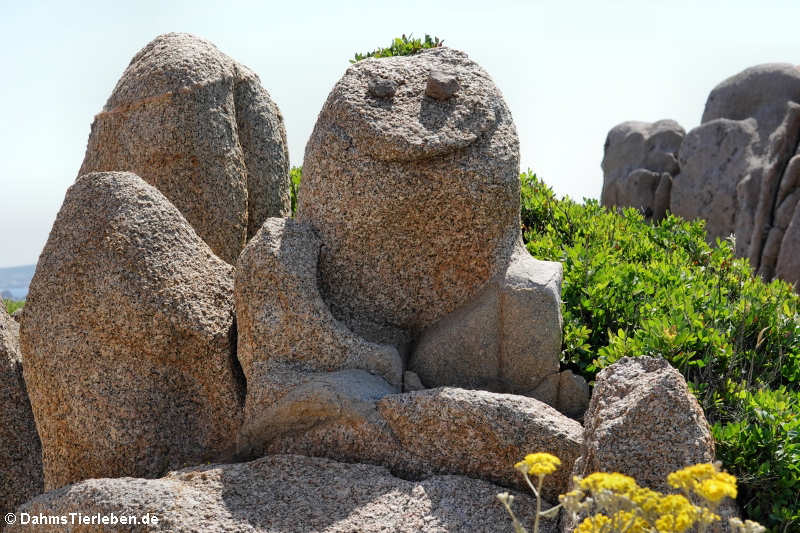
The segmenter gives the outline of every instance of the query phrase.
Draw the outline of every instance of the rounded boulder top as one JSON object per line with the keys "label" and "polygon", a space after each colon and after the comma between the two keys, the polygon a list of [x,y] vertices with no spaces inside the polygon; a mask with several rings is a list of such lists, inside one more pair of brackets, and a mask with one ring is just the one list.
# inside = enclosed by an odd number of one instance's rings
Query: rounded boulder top
{"label": "rounded boulder top", "polygon": [[253,72],[221,52],[209,41],[184,33],[169,33],[157,37],[137,53],[125,70],[101,112],[95,117],[79,175],[95,172],[130,171],[154,186],[174,204],[215,254],[230,264],[235,262],[248,239],[255,234],[268,217],[289,215],[290,209],[289,157],[283,118],[278,108]]}
{"label": "rounded boulder top", "polygon": [[347,131],[359,150],[381,160],[392,161],[412,160],[440,155],[463,148],[473,143],[498,122],[498,115],[508,113],[502,96],[487,73],[464,53],[453,49],[441,47],[427,50],[415,55],[384,58],[369,58],[352,65],[331,92],[325,107]]}
{"label": "rounded boulder top", "polygon": [[217,49],[215,45],[209,41],[187,33],[168,33],[156,37],[135,55],[115,87],[103,110],[108,111],[118,106],[154,97],[225,78],[253,76],[250,71]]}
{"label": "rounded boulder top", "polygon": [[718,84],[710,93],[706,103],[701,123],[705,123],[718,118],[737,120],[756,119],[763,143],[782,121],[786,113],[786,105],[788,101],[800,102],[800,67],[787,63],[769,63],[750,67]]}

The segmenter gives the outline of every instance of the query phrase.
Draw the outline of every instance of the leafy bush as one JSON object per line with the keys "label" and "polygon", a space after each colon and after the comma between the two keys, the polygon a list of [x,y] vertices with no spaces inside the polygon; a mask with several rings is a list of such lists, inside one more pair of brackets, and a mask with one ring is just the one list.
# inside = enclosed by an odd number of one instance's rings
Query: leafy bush
{"label": "leafy bush", "polygon": [[712,424],[720,458],[741,481],[739,501],[746,515],[777,531],[788,531],[800,522],[800,425],[792,421],[800,416],[800,319],[797,296],[789,285],[778,280],[767,284],[754,275],[746,260],[734,258],[734,243],[720,240],[712,247],[705,242],[704,221],[687,222],[671,215],[657,224],[648,224],[639,212],[631,208],[619,214],[603,209],[595,199],[579,204],[567,198],[556,200],[554,192],[529,171],[522,174],[522,217],[524,238],[528,249],[536,258],[563,262],[564,268],[562,291],[564,323],[562,362],[591,381],[599,370],[625,356],[662,355],[685,376]]}
{"label": "leafy bush", "polygon": [[404,33],[400,38],[394,38],[388,48],[379,48],[367,53],[356,53],[354,57],[350,62],[354,63],[370,57],[383,58],[381,57],[403,56],[414,55],[424,49],[440,47],[443,46],[444,41],[426,34],[424,39],[414,39],[412,35],[407,37]]}
{"label": "leafy bush", "polygon": [[290,171],[290,186],[291,208],[291,213],[293,217],[296,213],[300,184],[302,177],[302,166],[298,167],[292,167]]}
{"label": "leafy bush", "polygon": [[25,302],[24,300],[20,301],[8,300],[3,300],[6,310],[9,315],[13,313],[24,306]]}

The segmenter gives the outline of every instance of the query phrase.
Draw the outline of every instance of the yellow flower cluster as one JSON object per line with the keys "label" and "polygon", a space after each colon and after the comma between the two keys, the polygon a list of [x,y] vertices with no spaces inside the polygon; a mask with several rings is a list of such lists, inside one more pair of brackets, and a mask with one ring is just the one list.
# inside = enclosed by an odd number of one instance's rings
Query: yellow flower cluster
{"label": "yellow flower cluster", "polygon": [[[647,532],[654,530],[665,533],[684,533],[696,523],[702,514],[684,495],[665,495],[659,492],[639,486],[633,478],[619,473],[594,473],[582,479],[576,477],[576,489],[560,498],[560,502],[567,510],[577,513],[589,511],[593,507],[609,514],[597,514],[586,519],[579,525],[586,532],[600,531],[597,521],[604,522],[604,518],[609,520],[606,527],[607,531]],[[625,523],[619,523],[626,518]]]}
{"label": "yellow flower cluster", "polygon": [[518,462],[515,466],[515,468],[530,475],[543,476],[553,473],[561,464],[560,458],[547,453],[535,453],[526,455],[523,461]]}
{"label": "yellow flower cluster", "polygon": [[737,495],[737,486],[735,477],[719,470],[719,464],[704,463],[688,467],[668,475],[668,482],[672,487],[680,489],[687,493],[692,492],[712,504],[718,504],[723,498],[728,497],[735,499]]}
{"label": "yellow flower cluster", "polygon": [[[545,512],[540,511],[540,493],[543,478],[556,470],[561,463],[557,457],[546,453],[528,454],[525,459],[514,466],[526,476],[534,475],[539,477],[539,489],[528,483],[537,498],[537,512],[533,533],[537,533],[540,517],[549,517],[555,509],[562,508],[576,517],[581,515],[585,517],[575,529],[575,533],[609,533],[613,532],[634,533],[685,533],[697,524],[702,532],[713,522],[722,520],[714,511],[724,497],[736,498],[737,493],[736,478],[720,470],[720,464],[699,464],[682,469],[669,475],[668,482],[672,487],[683,490],[685,494],[664,494],[638,485],[632,477],[618,473],[594,473],[582,478],[576,477],[573,490],[559,497],[560,505]],[[739,533],[764,533],[763,527],[754,522],[732,521],[731,526]],[[527,533],[510,509],[511,498],[505,493],[498,496],[512,516],[516,533]],[[689,499],[693,494],[704,501],[706,505],[696,505]]]}
{"label": "yellow flower cluster", "polygon": [[619,473],[606,473],[596,472],[580,480],[578,485],[581,489],[590,491],[596,493],[605,490],[621,495],[626,495],[633,491],[638,486],[633,478]]}
{"label": "yellow flower cluster", "polygon": [[601,513],[586,519],[575,529],[575,533],[595,533],[599,531],[624,531],[627,533],[649,533],[651,529],[648,523],[630,511],[618,511],[609,517]]}

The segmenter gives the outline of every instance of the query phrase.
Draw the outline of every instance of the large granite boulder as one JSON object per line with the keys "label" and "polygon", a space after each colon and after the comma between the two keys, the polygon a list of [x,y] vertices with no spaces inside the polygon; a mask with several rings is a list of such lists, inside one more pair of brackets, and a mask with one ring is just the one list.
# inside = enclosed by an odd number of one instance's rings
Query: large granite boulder
{"label": "large granite boulder", "polygon": [[[510,531],[510,520],[496,498],[497,493],[506,490],[488,482],[457,476],[436,476],[420,481],[407,481],[393,476],[385,469],[377,466],[344,464],[323,459],[284,455],[265,457],[249,463],[205,466],[178,471],[156,480],[132,479],[93,479],[51,492],[34,499],[17,510],[17,524],[8,528],[8,533],[27,531],[32,527],[19,524],[25,512],[29,517],[46,516],[94,515],[137,516],[140,525],[111,527],[96,524],[81,526],[80,531],[89,533],[116,530],[139,532],[167,531],[176,533],[232,531],[244,533],[339,533],[418,532],[435,533],[472,531],[489,533]],[[514,511],[526,522],[534,515],[535,503],[527,493],[515,493]],[[540,533],[557,532],[557,520],[542,520]],[[43,533],[64,531],[65,525],[34,526]],[[149,524],[140,524],[145,515]]]}
{"label": "large granite boulder", "polygon": [[126,69],[101,112],[95,117],[80,175],[96,171],[132,171],[156,187],[172,202],[217,255],[229,263],[234,263],[245,243],[269,216],[286,216],[289,212],[289,164],[285,130],[280,112],[254,73],[221,52],[210,42],[188,34],[170,33],[158,37],[138,52]]}
{"label": "large granite boulder", "polygon": [[672,183],[672,178],[678,171],[677,155],[685,134],[684,129],[673,120],[660,120],[653,123],[630,121],[619,124],[610,130],[604,145],[604,156],[602,166],[604,176],[601,197],[602,205],[610,207],[634,207],[642,211],[646,217],[656,220],[663,218],[669,206],[670,190]]}
{"label": "large granite boulder", "polygon": [[593,472],[619,472],[633,477],[643,486],[664,492],[672,492],[666,481],[668,474],[689,465],[714,461],[714,441],[702,410],[682,376],[664,359],[652,357],[625,357],[599,373],[584,422],[583,444],[580,458],[575,462],[574,475],[585,476]]}
{"label": "large granite boulder", "polygon": [[[408,57],[370,58],[352,65],[332,90],[320,114],[305,152],[303,184],[298,215],[318,232],[324,246],[319,265],[322,294],[335,315],[369,340],[403,344],[476,296],[487,281],[505,270],[520,237],[519,214],[519,143],[508,107],[487,73],[463,53],[449,48],[436,48]],[[455,78],[454,92],[441,93],[440,70]]]}
{"label": "large granite boulder", "polygon": [[531,451],[545,451],[561,457],[561,469],[548,479],[544,492],[546,498],[552,501],[568,489],[571,469],[581,449],[582,428],[580,424],[533,398],[451,388],[439,388],[402,394],[389,394],[376,383],[352,375],[349,382],[345,376],[338,376],[327,374],[328,382],[317,376],[315,389],[307,385],[302,393],[283,400],[284,410],[311,414],[328,413],[328,419],[308,417],[305,425],[297,424],[261,434],[263,444],[254,455],[288,453],[331,458],[335,460],[383,465],[401,477],[416,479],[438,474],[464,475],[524,490],[525,482],[512,465]]}
{"label": "large granite boulder", "polygon": [[233,267],[217,258],[175,207],[157,189],[131,173],[113,172],[82,175],[68,191],[41,256],[30,286],[21,333],[25,377],[42,444],[46,488],[50,489],[91,477],[158,476],[172,468],[232,458],[241,417],[243,381],[236,357],[233,324]]}
{"label": "large granite boulder", "polygon": [[43,483],[41,447],[23,376],[22,360],[19,348],[19,325],[10,318],[0,298],[0,515],[4,516],[15,509],[18,505],[43,492]]}

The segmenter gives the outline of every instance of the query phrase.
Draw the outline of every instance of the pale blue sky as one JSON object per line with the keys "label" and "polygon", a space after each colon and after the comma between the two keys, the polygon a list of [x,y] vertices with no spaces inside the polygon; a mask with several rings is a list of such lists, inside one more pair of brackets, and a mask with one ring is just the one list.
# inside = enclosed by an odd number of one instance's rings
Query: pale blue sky
{"label": "pale blue sky", "polygon": [[707,93],[720,81],[746,67],[763,62],[800,62],[800,6],[795,2],[707,2],[696,8],[700,2],[541,2],[487,1],[321,2],[289,1],[271,2],[137,1],[31,2],[0,0],[0,101],[4,103],[0,133],[0,267],[36,262],[64,196],[82,161],[93,115],[99,111],[131,57],[157,34],[173,31],[191,32],[213,41],[221,50],[256,71],[285,116],[292,165],[301,165],[304,147],[322,103],[354,52],[372,49],[403,33],[439,35],[449,45],[466,51],[492,75],[510,105],[521,139],[522,168],[531,167],[558,192],[578,198],[600,196],[602,147],[609,128],[624,120],[676,119],[687,129],[698,125]]}

